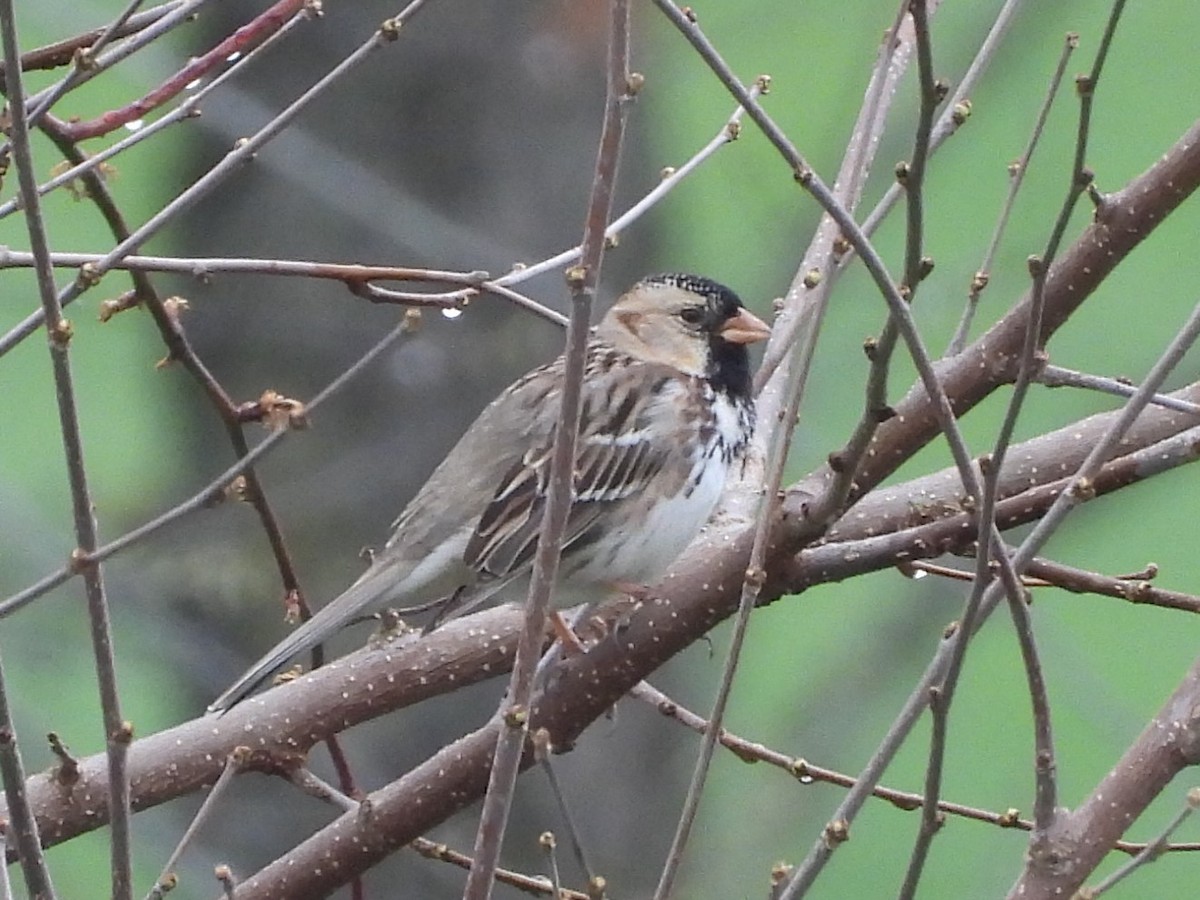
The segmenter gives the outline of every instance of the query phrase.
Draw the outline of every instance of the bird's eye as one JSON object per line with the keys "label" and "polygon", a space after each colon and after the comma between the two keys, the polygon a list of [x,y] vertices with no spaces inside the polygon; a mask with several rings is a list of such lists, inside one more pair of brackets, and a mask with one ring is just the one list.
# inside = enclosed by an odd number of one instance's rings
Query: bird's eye
{"label": "bird's eye", "polygon": [[704,317],[704,311],[700,307],[693,306],[683,308],[679,314],[680,318],[686,323],[690,325],[697,325],[701,323]]}

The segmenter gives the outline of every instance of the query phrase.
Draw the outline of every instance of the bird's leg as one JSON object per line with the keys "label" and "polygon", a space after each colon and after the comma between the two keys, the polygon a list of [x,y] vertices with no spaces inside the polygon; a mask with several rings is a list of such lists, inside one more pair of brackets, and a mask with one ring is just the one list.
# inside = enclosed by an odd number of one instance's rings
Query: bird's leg
{"label": "bird's leg", "polygon": [[610,587],[616,592],[624,594],[636,602],[632,607],[624,611],[613,621],[612,626],[608,629],[606,637],[615,639],[626,629],[634,612],[644,604],[654,601],[655,597],[651,587],[646,585],[623,581],[615,581],[610,583]]}
{"label": "bird's leg", "polygon": [[[569,623],[557,609],[550,609],[550,625],[557,639],[539,661],[535,674],[535,684],[542,685],[547,673],[556,662],[565,656],[586,652],[586,648],[579,637],[579,630],[596,609],[597,603],[589,602],[584,605]],[[651,600],[653,596],[649,587],[632,582],[616,580],[604,583],[613,593],[624,594],[641,603]],[[602,623],[597,620],[598,641],[611,636],[621,629],[615,628],[605,634]]]}
{"label": "bird's leg", "polygon": [[424,606],[423,608],[437,608],[434,615],[422,630],[422,635],[427,635],[453,616],[464,604],[465,584],[448,597],[442,598]]}
{"label": "bird's leg", "polygon": [[654,598],[650,586],[631,582],[617,580],[608,583],[614,592],[624,594],[628,596],[632,599],[644,603]]}
{"label": "bird's leg", "polygon": [[556,639],[540,660],[535,671],[535,685],[543,686],[547,675],[555,664],[567,655],[572,655],[586,652],[586,648],[579,638],[575,628],[591,614],[594,604],[588,603],[581,609],[572,622],[568,622],[557,609],[550,609],[550,624]]}
{"label": "bird's leg", "polygon": [[573,623],[568,623],[557,609],[550,611],[550,618],[551,626],[556,636],[557,640],[548,653],[554,651],[556,647],[561,647],[565,651],[569,650],[572,654],[585,652],[585,648],[573,628]]}

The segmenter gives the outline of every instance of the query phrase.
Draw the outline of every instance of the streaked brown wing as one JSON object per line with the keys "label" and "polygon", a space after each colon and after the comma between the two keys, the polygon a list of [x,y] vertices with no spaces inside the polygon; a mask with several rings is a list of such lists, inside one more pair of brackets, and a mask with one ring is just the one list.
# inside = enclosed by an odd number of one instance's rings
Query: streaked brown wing
{"label": "streaked brown wing", "polygon": [[393,535],[385,550],[415,563],[426,558],[462,529],[471,527],[493,498],[496,488],[521,461],[523,452],[529,447],[544,443],[552,432],[558,409],[555,387],[560,379],[561,359],[525,376],[485,408],[392,526]]}
{"label": "streaked brown wing", "polygon": [[[579,541],[614,503],[642,492],[653,478],[671,460],[674,450],[671,428],[656,427],[650,419],[650,396],[639,399],[631,388],[646,388],[645,383],[621,385],[611,383],[590,385],[582,419],[575,467],[574,496],[562,542],[565,549]],[[480,518],[464,554],[467,565],[493,578],[508,578],[532,563],[546,503],[553,444],[553,431],[547,441],[527,451],[505,476]],[[658,381],[653,386],[660,390],[665,381]]]}

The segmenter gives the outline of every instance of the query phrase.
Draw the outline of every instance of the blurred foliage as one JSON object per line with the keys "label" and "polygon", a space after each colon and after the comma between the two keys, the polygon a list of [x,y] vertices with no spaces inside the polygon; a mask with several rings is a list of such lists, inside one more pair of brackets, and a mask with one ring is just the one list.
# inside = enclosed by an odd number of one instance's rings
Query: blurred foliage
{"label": "blurred foliage", "polygon": [[[518,12],[431,9],[406,37],[405,61],[380,61],[262,154],[256,168],[148,248],[501,268],[516,254],[532,260],[574,241],[594,150],[596,76],[591,25],[577,8],[525,2]],[[381,367],[385,370],[264,467],[311,596],[321,598],[354,575],[353,548],[379,537],[398,505],[496,387],[552,350],[557,334],[482,304],[452,332],[438,321]],[[853,775],[870,754],[965,596],[961,587],[883,573],[776,602],[756,615],[728,726],[746,736]],[[226,508],[190,521],[108,567],[125,714],[143,735],[185,718],[278,633],[277,580],[251,516]],[[147,317],[131,312],[101,326],[95,308],[126,285],[114,274],[69,312],[77,333],[71,349],[90,477],[103,537],[111,538],[190,494],[229,461],[215,418],[183,373],[153,367],[164,351]],[[938,265],[918,293],[917,312],[932,348],[945,346],[1007,190],[1006,164],[1021,152],[1067,30],[1082,34],[1070,72],[1089,68],[1107,7],[1078,1],[1027,5],[973,101],[972,120],[935,158],[929,182],[927,249]],[[1075,805],[1157,709],[1195,655],[1196,627],[1180,614],[1040,590],[1033,610],[1054,710],[1063,804]],[[701,271],[732,284],[761,313],[785,290],[819,213],[748,121],[741,136],[636,226],[605,266],[610,290],[644,269]],[[824,178],[833,177],[892,6],[869,0],[802,4],[771,2],[698,6],[704,29],[745,79],[772,74],[768,108]],[[302,397],[326,381],[395,319],[320,286],[230,280],[184,287],[201,300],[189,325],[205,357],[240,398],[271,384]],[[585,797],[593,855],[623,896],[648,894],[690,772],[695,740],[628,703],[614,726],[599,725],[561,765],[570,786]],[[73,534],[47,355],[39,335],[5,358],[0,403],[0,593],[17,590],[65,561]],[[843,793],[720,755],[678,894],[698,900],[764,895],[770,865],[802,858]],[[1197,83],[1200,65],[1176,3],[1148,0],[1127,10],[1098,93],[1089,161],[1101,190],[1113,190],[1144,169],[1192,123],[1180,86]],[[1058,364],[1138,378],[1196,299],[1187,273],[1200,213],[1188,204],[1124,264],[1049,348]],[[216,101],[200,124],[169,132],[118,161],[113,188],[131,223],[141,222],[181,188],[269,110],[346,53],[392,5],[367,3],[353,28],[337,7],[251,92]],[[952,716],[945,796],[994,810],[1030,808],[1032,742],[1024,678],[1006,617],[997,614],[974,645]],[[52,762],[35,737],[53,728],[80,754],[103,750],[80,588],[73,583],[0,626],[0,646],[30,771]],[[622,195],[633,198],[714,135],[734,105],[683,41],[646,5],[637,10],[637,66],[649,79],[631,121]],[[1194,553],[1179,537],[1200,512],[1185,469],[1078,511],[1049,549],[1063,561],[1116,573],[1159,562],[1164,586],[1195,591]],[[883,303],[855,265],[837,287],[793,456],[793,476],[813,468],[844,440],[862,402],[862,338],[881,329]],[[1024,258],[1041,251],[1065,189],[1078,107],[1069,89],[1057,101],[985,294],[976,334],[1028,286]],[[812,897],[892,896],[908,859],[918,818],[878,802],[869,805]],[[998,896],[1015,878],[1026,836],[952,818],[934,844],[922,896]],[[495,686],[363,730],[355,750],[372,786],[406,759],[463,731],[494,702]],[[290,845],[285,826],[316,827],[324,812],[313,802],[263,837],[263,794],[251,784],[183,896],[208,896],[205,865],[250,847],[262,862]],[[204,43],[190,32],[177,51],[140,54],[71,99],[71,111],[87,117],[140,95]],[[962,74],[998,3],[945,3],[934,20],[936,72],[952,82]],[[727,628],[661,672],[660,686],[700,712],[710,704]],[[96,873],[107,870],[107,835],[99,832],[51,852],[54,877],[63,896],[99,896]],[[109,238],[93,208],[57,192],[44,202],[55,249],[104,250]],[[135,818],[139,885],[148,885],[196,804],[190,801]],[[1112,893],[1112,897],[1184,897],[1196,879],[1193,857],[1166,857]],[[1114,404],[1094,396],[1038,391],[1019,427],[1024,437]],[[911,153],[912,76],[904,81],[866,203],[882,195],[895,162]],[[26,47],[64,36],[63,3],[22,4],[20,25]],[[37,305],[29,272],[0,273],[0,327],[8,328]],[[927,747],[919,733],[888,772],[885,784],[919,791]],[[514,822],[514,845],[544,829],[549,808],[538,781],[526,779],[532,813]],[[964,423],[974,451],[989,447],[1004,398],[985,404]],[[1166,793],[1128,837],[1150,838],[1182,802],[1185,785]],[[459,876],[410,860],[414,890],[440,896]],[[895,271],[903,253],[902,218],[894,214],[877,241]],[[78,27],[100,22],[123,3],[70,4]],[[944,466],[949,455],[937,444],[904,468],[901,477]],[[19,221],[0,221],[0,244],[28,246]],[[38,140],[41,179],[58,157]],[[474,824],[460,821],[438,836],[469,837]],[[509,42],[522,28],[534,35],[516,56]],[[260,6],[226,3],[235,23]],[[892,394],[906,390],[910,373],[898,365]],[[375,873],[380,897],[396,876]],[[1190,359],[1177,381],[1197,377]],[[1068,236],[1088,220],[1081,207]],[[1200,837],[1192,822],[1176,838]]]}

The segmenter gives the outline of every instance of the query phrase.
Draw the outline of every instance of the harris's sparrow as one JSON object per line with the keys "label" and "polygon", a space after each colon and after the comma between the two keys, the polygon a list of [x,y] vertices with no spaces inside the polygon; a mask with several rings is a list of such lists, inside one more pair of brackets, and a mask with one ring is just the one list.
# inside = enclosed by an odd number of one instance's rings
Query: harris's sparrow
{"label": "harris's sparrow", "polygon": [[[672,274],[647,277],[621,296],[597,326],[587,348],[572,503],[565,532],[554,601],[558,607],[594,601],[624,584],[651,584],[661,576],[711,515],[731,466],[742,458],[752,432],[754,415],[747,345],[764,339],[770,331],[727,287],[696,275]],[[447,596],[446,609],[459,616],[494,598],[518,600],[526,596],[545,502],[564,367],[563,357],[518,379],[483,411],[392,526],[391,538],[358,580],[277,645],[210,706],[210,711],[229,709],[290,658],[322,642],[351,620],[390,604]]]}

